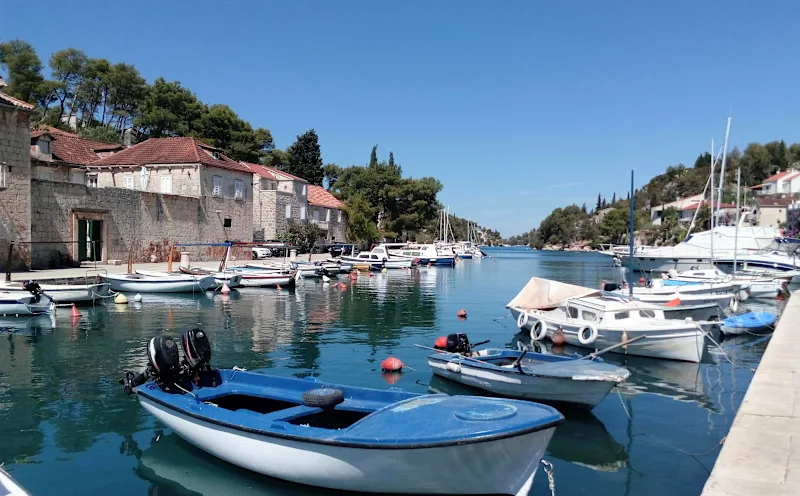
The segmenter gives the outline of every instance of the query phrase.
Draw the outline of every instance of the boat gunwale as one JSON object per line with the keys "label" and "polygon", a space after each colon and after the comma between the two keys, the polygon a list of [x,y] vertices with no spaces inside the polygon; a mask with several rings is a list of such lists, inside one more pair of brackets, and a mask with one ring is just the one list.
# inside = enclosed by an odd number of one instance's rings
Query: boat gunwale
{"label": "boat gunwale", "polygon": [[[563,424],[565,420],[564,416],[559,412],[559,418],[517,430],[461,439],[427,442],[396,444],[364,443],[331,439],[316,438],[278,432],[250,427],[232,423],[190,411],[153,396],[143,389],[148,383],[134,389],[137,394],[150,401],[182,415],[215,425],[242,432],[292,441],[346,448],[378,450],[407,450],[440,448],[496,441],[511,438],[522,436],[556,427]],[[393,406],[400,402],[393,402],[369,414],[371,415],[387,407]],[[422,397],[429,395],[418,395]]]}

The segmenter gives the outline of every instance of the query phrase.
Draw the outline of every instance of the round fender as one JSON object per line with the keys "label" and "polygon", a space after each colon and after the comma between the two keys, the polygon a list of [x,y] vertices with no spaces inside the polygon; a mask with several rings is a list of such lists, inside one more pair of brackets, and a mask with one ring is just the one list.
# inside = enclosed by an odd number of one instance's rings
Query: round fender
{"label": "round fender", "polygon": [[448,362],[446,365],[446,370],[447,370],[454,373],[459,373],[461,372],[461,368],[460,363],[456,362]]}
{"label": "round fender", "polygon": [[546,322],[536,319],[531,326],[531,330],[530,334],[532,341],[540,341],[544,339],[547,335],[548,329]]}
{"label": "round fender", "polygon": [[528,322],[529,317],[526,311],[521,311],[519,316],[518,317],[517,322],[518,328],[523,329]]}
{"label": "round fender", "polygon": [[598,336],[598,330],[594,324],[587,324],[580,328],[578,332],[578,339],[581,345],[590,345],[594,343]]}
{"label": "round fender", "polygon": [[738,311],[739,303],[735,298],[732,298],[729,305],[730,309],[734,312],[736,312]]}
{"label": "round fender", "polygon": [[331,408],[344,401],[344,395],[342,390],[331,388],[318,388],[303,392],[301,397],[303,405],[310,407],[327,408]]}

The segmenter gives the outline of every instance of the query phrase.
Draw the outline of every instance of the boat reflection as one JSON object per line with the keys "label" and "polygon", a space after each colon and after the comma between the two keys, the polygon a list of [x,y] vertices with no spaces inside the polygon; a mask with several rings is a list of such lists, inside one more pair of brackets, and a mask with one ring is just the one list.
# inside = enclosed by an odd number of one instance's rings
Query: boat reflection
{"label": "boat reflection", "polygon": [[156,430],[156,437],[147,449],[141,451],[130,436],[123,442],[122,451],[137,456],[139,462],[134,471],[141,478],[152,484],[148,492],[149,496],[177,496],[201,494],[205,496],[285,496],[301,494],[332,495],[341,493],[313,488],[274,479],[236,467],[209,455],[181,439],[174,433],[163,435]]}
{"label": "boat reflection", "polygon": [[[565,417],[565,422],[556,429],[547,451],[551,455],[560,459],[598,471],[609,472],[616,471],[626,466],[628,461],[628,453],[623,445],[615,441],[604,425],[595,415],[588,411],[577,410],[561,410]],[[486,392],[436,376],[432,376],[428,389],[433,394],[468,395],[482,395]]]}

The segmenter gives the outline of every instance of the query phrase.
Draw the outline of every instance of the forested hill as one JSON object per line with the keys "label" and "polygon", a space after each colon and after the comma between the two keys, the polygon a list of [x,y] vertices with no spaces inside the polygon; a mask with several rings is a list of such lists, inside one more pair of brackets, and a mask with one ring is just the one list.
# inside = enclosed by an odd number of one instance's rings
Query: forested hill
{"label": "forested hill", "polygon": [[[541,222],[539,228],[518,237],[524,239],[530,239],[530,245],[537,248],[586,247],[608,242],[621,242],[628,230],[629,214],[629,198],[618,198],[613,192],[610,201],[601,191],[594,205],[573,205],[557,208]],[[681,164],[669,166],[664,174],[656,176],[634,193],[636,213],[635,218],[635,230],[645,232],[648,243],[666,243],[677,242],[683,238],[682,227],[668,215],[660,227],[651,226],[649,211],[651,207],[683,197],[702,193],[710,173],[711,155],[707,152],[698,156],[691,168]],[[777,172],[791,167],[800,168],[800,142],[788,146],[781,140],[764,144],[750,143],[742,153],[737,147],[729,152],[726,168],[726,184],[723,201],[733,201],[735,197],[736,168],[741,165],[743,187],[755,185]],[[701,209],[698,218],[698,224],[707,226],[709,213]]]}

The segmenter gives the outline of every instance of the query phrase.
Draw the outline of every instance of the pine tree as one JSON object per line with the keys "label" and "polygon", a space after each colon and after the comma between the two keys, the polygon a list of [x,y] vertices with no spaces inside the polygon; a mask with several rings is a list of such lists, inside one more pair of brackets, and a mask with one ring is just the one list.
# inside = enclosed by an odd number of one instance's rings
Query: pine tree
{"label": "pine tree", "polygon": [[300,177],[315,185],[321,185],[324,177],[323,164],[317,133],[312,129],[301,135],[297,136],[296,141],[287,149],[288,159],[288,164],[281,165],[281,170]]}
{"label": "pine tree", "polygon": [[611,204],[614,205],[616,202],[616,194],[614,193],[613,192]]}
{"label": "pine tree", "polygon": [[582,206],[581,210],[584,214],[587,213],[587,206],[585,202],[584,202]]}
{"label": "pine tree", "polygon": [[377,152],[377,145],[374,145],[372,149],[369,165],[371,167],[377,166],[378,165]]}
{"label": "pine tree", "polygon": [[597,201],[595,211],[596,211],[600,210],[602,206],[602,202],[601,195],[602,194],[598,193]]}
{"label": "pine tree", "polygon": [[626,200],[630,200],[630,192],[627,192],[626,196]]}
{"label": "pine tree", "polygon": [[389,166],[392,167],[395,165],[394,159],[393,152],[390,151],[389,156]]}
{"label": "pine tree", "polygon": [[604,198],[602,198],[602,205],[601,203],[602,208],[605,208],[607,205],[606,199]]}

